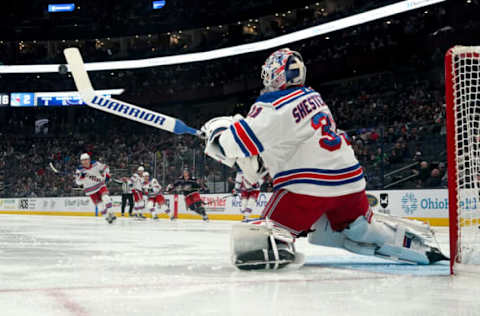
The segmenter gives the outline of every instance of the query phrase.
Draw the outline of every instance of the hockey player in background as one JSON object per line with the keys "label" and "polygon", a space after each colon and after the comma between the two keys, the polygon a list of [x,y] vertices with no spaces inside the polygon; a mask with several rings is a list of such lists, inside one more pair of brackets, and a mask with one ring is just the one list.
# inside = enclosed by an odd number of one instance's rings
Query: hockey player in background
{"label": "hockey player in background", "polygon": [[175,189],[181,193],[185,196],[185,203],[187,208],[201,215],[204,221],[208,221],[208,217],[204,208],[203,203],[200,197],[199,191],[201,187],[199,183],[195,179],[190,177],[190,174],[188,170],[184,170],[183,175],[179,178],[178,178],[174,184]]}
{"label": "hockey player in background", "polygon": [[240,196],[241,200],[241,212],[243,216],[243,221],[246,221],[251,213],[256,204],[260,191],[260,183],[258,182],[251,184],[243,175],[242,171],[240,169],[236,175],[235,180],[235,184],[233,194]]}
{"label": "hockey player in background", "polygon": [[112,201],[109,195],[109,192],[106,185],[110,177],[109,172],[109,167],[101,162],[91,161],[90,157],[87,153],[83,153],[80,157],[81,164],[75,172],[75,180],[76,184],[83,187],[85,194],[89,196],[93,202],[98,208],[103,216],[106,214],[106,219],[108,223],[112,223],[116,218],[116,217],[112,209]]}
{"label": "hockey player in background", "polygon": [[152,218],[154,220],[158,219],[157,209],[164,212],[168,215],[170,212],[169,208],[165,199],[161,192],[162,187],[155,178],[151,178],[148,172],[144,172],[143,175],[144,182],[143,183],[143,193],[147,198],[147,204],[146,206],[147,210],[150,210]]}
{"label": "hockey player in background", "polygon": [[366,184],[362,168],[355,156],[347,135],[338,128],[328,107],[318,92],[304,85],[306,70],[300,54],[287,48],[276,51],[269,56],[262,67],[263,91],[251,108],[246,118],[239,116],[214,118],[201,127],[206,139],[205,153],[231,167],[238,166],[249,183],[257,182],[265,167],[274,179],[274,193],[263,211],[259,225],[245,224],[235,224],[232,233],[233,263],[240,269],[276,269],[298,261],[300,254],[295,253],[294,238],[308,236],[309,242],[314,244],[345,249],[358,254],[369,255],[421,264],[428,264],[447,259],[438,249],[428,245],[425,237],[432,237],[431,230],[420,232],[412,222],[393,218],[381,219],[373,216],[365,191]]}
{"label": "hockey player in background", "polygon": [[145,200],[143,196],[143,180],[144,182],[143,176],[144,168],[141,166],[139,166],[136,173],[131,176],[130,181],[132,184],[132,191],[134,202],[134,217],[145,219],[145,216],[143,215],[143,211],[145,207]]}

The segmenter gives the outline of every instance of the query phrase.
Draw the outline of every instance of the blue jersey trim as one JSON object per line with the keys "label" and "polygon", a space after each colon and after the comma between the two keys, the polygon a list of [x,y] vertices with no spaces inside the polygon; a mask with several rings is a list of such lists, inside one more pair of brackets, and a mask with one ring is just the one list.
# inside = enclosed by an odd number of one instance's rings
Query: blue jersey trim
{"label": "blue jersey trim", "polygon": [[338,186],[362,180],[364,177],[363,172],[362,174],[354,178],[349,179],[335,182],[326,181],[309,179],[297,179],[291,180],[273,187],[275,188],[273,189],[277,190],[283,187],[294,184],[312,184],[322,186]]}
{"label": "blue jersey trim", "polygon": [[312,90],[313,91],[307,92],[305,93],[288,100],[283,103],[282,103],[275,107],[276,111],[277,110],[294,101],[300,98],[311,94],[316,92]]}
{"label": "blue jersey trim", "polygon": [[341,169],[325,169],[307,168],[293,169],[277,173],[274,177],[275,178],[276,178],[296,173],[307,172],[315,173],[334,174],[339,174],[348,172],[359,168],[361,163],[357,163],[357,164],[350,167],[345,168]]}
{"label": "blue jersey trim", "polygon": [[232,124],[230,127],[230,129],[231,131],[235,141],[242,151],[247,158],[248,156],[249,158],[250,154],[247,149],[241,141],[237,134]]}
{"label": "blue jersey trim", "polygon": [[247,133],[253,141],[255,144],[259,152],[263,152],[264,151],[264,147],[256,136],[253,131],[249,126],[244,120],[240,120],[239,122],[244,128]]}

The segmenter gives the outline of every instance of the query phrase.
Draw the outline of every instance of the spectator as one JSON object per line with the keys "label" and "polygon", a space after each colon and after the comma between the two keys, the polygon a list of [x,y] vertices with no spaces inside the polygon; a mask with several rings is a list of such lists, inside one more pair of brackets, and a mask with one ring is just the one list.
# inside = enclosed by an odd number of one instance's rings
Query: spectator
{"label": "spectator", "polygon": [[442,179],[441,174],[439,169],[435,168],[433,169],[432,170],[430,176],[426,181],[424,187],[427,188],[437,188],[441,187],[442,183]]}

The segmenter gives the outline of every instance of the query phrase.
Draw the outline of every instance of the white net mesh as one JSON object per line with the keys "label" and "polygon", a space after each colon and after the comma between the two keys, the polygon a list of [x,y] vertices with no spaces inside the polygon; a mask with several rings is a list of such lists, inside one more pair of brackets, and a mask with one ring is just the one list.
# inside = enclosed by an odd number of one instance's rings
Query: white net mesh
{"label": "white net mesh", "polygon": [[460,46],[452,49],[452,69],[451,73],[452,77],[450,84],[453,84],[453,106],[455,121],[455,131],[447,131],[455,134],[457,170],[457,198],[458,240],[457,245],[458,249],[456,261],[463,264],[480,264],[480,154],[480,47],[464,47]]}

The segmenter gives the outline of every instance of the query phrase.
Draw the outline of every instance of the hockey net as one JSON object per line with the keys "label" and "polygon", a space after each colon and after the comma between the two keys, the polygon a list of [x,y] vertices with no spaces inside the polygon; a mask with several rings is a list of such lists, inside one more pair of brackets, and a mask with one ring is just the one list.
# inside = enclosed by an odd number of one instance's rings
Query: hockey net
{"label": "hockey net", "polygon": [[447,131],[448,179],[449,201],[450,266],[452,274],[465,271],[480,273],[480,46],[476,47],[455,46],[448,51],[445,57],[445,68]]}

